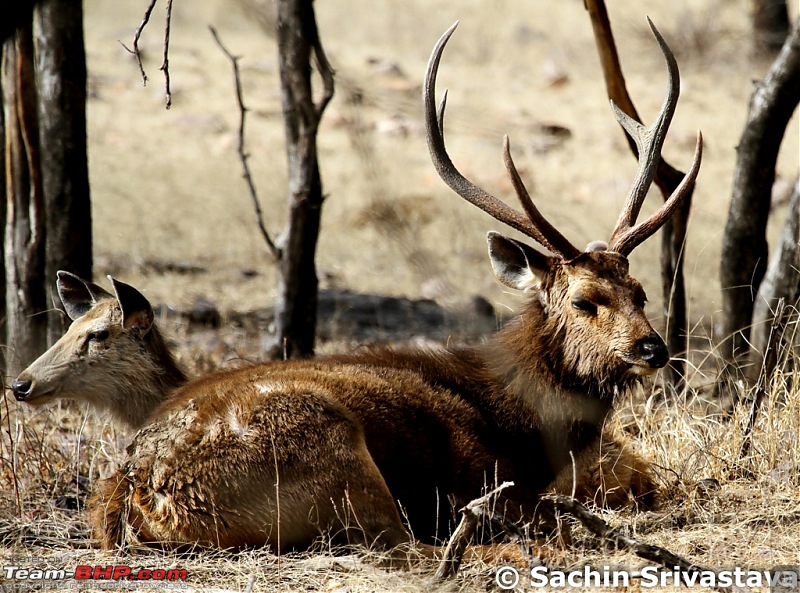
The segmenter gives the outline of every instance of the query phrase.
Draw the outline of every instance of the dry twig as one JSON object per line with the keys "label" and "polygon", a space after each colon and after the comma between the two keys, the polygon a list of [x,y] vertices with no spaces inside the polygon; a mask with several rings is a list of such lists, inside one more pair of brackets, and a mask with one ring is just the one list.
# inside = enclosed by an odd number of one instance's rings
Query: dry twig
{"label": "dry twig", "polygon": [[498,521],[489,507],[490,502],[503,490],[514,485],[514,482],[505,482],[485,495],[472,501],[460,510],[462,517],[460,522],[450,539],[445,549],[443,557],[435,574],[435,579],[439,581],[447,579],[457,573],[467,546],[476,531],[480,519],[485,517],[498,522],[507,532],[511,531],[512,536],[522,541],[523,535],[513,526],[509,525],[504,521]]}
{"label": "dry twig", "polygon": [[163,58],[160,70],[164,73],[165,83],[166,108],[169,109],[171,106],[171,92],[170,85],[169,62],[169,48],[172,6],[172,0],[166,0],[165,33],[163,48]]}
{"label": "dry twig", "polygon": [[[629,550],[639,557],[660,564],[670,570],[678,569],[689,573],[702,572],[711,572],[710,570],[695,564],[672,552],[662,547],[642,542],[624,533],[622,529],[613,527],[578,501],[570,496],[562,495],[547,495],[542,498],[551,502],[557,511],[568,514],[579,520],[582,525],[598,538],[613,545],[617,548]],[[726,592],[729,588],[717,588]]]}
{"label": "dry twig", "polygon": [[[172,6],[172,0],[167,0],[165,22],[165,35],[163,47],[163,60],[160,69],[164,74],[165,80],[165,87],[166,107],[168,110],[171,106],[171,96],[169,66],[169,48]],[[142,21],[135,31],[132,47],[132,49],[128,48],[125,44],[119,42],[127,51],[134,55],[142,77],[143,85],[146,86],[148,78],[145,72],[142,61],[141,54],[139,47],[139,42],[142,33],[149,21],[157,0],[151,0],[145,11]]]}
{"label": "dry twig", "polygon": [[[775,307],[774,315],[769,334],[765,347],[764,359],[755,389],[755,394],[749,416],[748,423],[744,432],[742,445],[739,454],[739,460],[740,464],[744,463],[752,448],[752,434],[755,427],[759,411],[768,392],[768,385],[777,364],[778,352],[782,333],[787,321],[784,313],[785,307],[785,298],[780,298]],[[737,473],[744,475],[750,473],[743,467],[739,467]]]}
{"label": "dry twig", "polygon": [[249,156],[245,149],[245,126],[247,109],[244,104],[240,74],[238,62],[239,57],[232,54],[222,42],[214,26],[208,26],[215,41],[222,51],[231,62],[233,71],[236,97],[240,115],[239,124],[237,149],[243,170],[243,177],[246,182],[256,215],[257,221],[262,237],[272,256],[276,261],[280,259],[282,253],[270,236],[264,222],[262,211],[255,186],[248,163]]}

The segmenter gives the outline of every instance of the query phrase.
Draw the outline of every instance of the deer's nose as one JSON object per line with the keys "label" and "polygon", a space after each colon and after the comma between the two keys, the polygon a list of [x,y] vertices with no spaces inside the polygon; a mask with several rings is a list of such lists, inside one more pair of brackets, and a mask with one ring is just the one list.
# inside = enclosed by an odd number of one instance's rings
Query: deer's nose
{"label": "deer's nose", "polygon": [[11,386],[15,397],[18,401],[22,401],[30,394],[32,386],[32,380],[22,380],[18,379],[13,381]]}
{"label": "deer's nose", "polygon": [[669,360],[669,353],[665,343],[658,334],[653,333],[640,340],[637,344],[637,350],[640,358],[652,368],[663,368]]}

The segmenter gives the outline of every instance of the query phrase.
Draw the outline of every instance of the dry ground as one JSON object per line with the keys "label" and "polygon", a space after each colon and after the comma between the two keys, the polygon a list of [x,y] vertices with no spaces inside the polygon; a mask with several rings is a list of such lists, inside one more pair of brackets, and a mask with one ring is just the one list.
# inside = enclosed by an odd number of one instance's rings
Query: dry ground
{"label": "dry ground", "polygon": [[[502,134],[509,133],[519,166],[543,212],[578,245],[609,235],[635,166],[605,98],[587,15],[580,0],[345,2],[316,2],[321,36],[338,76],[337,95],[325,117],[320,136],[320,161],[327,195],[318,262],[324,286],[412,297],[428,296],[457,307],[478,293],[499,307],[513,308],[519,299],[496,284],[486,260],[485,233],[500,226],[455,197],[439,181],[429,163],[421,126],[419,90],[425,63],[434,41],[456,18],[462,21],[443,58],[439,88],[449,87],[447,134],[449,151],[466,174],[498,195],[510,196],[500,157]],[[173,109],[165,111],[160,73],[161,5],[142,40],[150,82],[143,89],[134,63],[118,41],[129,44],[146,2],[85,0],[90,83],[89,136],[98,278],[108,272],[142,289],[153,302],[183,307],[200,294],[219,304],[224,313],[269,306],[275,279],[256,227],[235,153],[237,117],[229,66],[206,29],[214,24],[230,49],[240,56],[250,114],[248,146],[269,227],[277,234],[285,219],[285,169],[275,47],[254,18],[235,2],[175,1],[171,53]],[[664,406],[641,394],[616,421],[657,468],[666,501],[657,514],[611,514],[606,518],[705,566],[765,568],[798,561],[799,526],[800,394],[790,375],[780,375],[778,393],[760,417],[746,478],[732,479],[748,410],[725,419],[705,403]],[[435,589],[427,572],[385,572],[373,562],[331,561],[326,555],[281,559],[262,552],[216,557],[100,556],[65,539],[86,529],[78,512],[63,509],[99,475],[107,474],[122,457],[128,436],[105,425],[104,420],[63,405],[36,413],[3,403],[0,521],[1,554],[50,559],[36,567],[119,562],[149,567],[190,569],[190,589],[244,591],[252,579],[252,591],[411,591]],[[686,265],[693,326],[700,337],[707,336],[719,311],[718,262],[738,138],[745,120],[753,80],[762,77],[768,65],[749,59],[746,0],[613,0],[609,8],[631,93],[643,117],[652,118],[661,103],[666,79],[661,57],[646,27],[645,14],[655,21],[674,49],[682,71],[682,96],[664,154],[676,167],[688,167],[696,129],[703,129],[707,148],[695,198]],[[258,358],[258,340],[237,343],[244,335],[228,328],[219,337],[174,327],[184,363],[199,372],[219,364],[227,349]],[[632,256],[632,273],[643,281],[651,297],[650,313],[659,324],[658,240],[651,240]],[[580,538],[559,564],[564,567],[584,563],[639,566],[641,561]],[[473,565],[439,590],[494,590],[492,567]],[[777,174],[785,184],[798,172],[798,124],[795,116],[782,151]],[[703,494],[694,487],[700,478],[718,479],[722,488]],[[712,376],[696,376],[700,401]],[[175,273],[176,266],[200,266],[204,273]],[[778,206],[771,231],[774,238],[783,220]],[[547,132],[553,126],[569,130],[556,136]],[[342,348],[342,341],[321,348]]]}

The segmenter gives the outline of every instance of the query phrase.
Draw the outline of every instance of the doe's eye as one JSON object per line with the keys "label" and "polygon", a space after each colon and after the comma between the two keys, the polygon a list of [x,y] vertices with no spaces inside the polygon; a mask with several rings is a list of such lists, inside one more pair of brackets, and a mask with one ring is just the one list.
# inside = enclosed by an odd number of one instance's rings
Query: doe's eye
{"label": "doe's eye", "polygon": [[109,330],[101,330],[99,331],[90,333],[87,337],[87,341],[93,341],[100,342],[104,341],[109,338]]}
{"label": "doe's eye", "polygon": [[596,304],[585,298],[578,296],[574,296],[571,301],[571,304],[574,309],[579,311],[593,316],[597,314],[598,309]]}

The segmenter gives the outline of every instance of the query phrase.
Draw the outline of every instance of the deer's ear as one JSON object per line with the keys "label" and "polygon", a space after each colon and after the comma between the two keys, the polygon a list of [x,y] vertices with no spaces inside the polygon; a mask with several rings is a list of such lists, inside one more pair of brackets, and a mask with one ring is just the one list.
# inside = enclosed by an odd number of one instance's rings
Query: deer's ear
{"label": "deer's ear", "polygon": [[525,291],[539,288],[544,275],[549,268],[549,257],[521,242],[503,236],[495,232],[490,232],[487,237],[491,264],[497,279],[506,286],[519,290]]}
{"label": "deer's ear", "polygon": [[147,333],[153,325],[154,319],[154,313],[148,300],[137,290],[133,287],[117,280],[109,276],[118,301],[122,310],[123,319],[122,324],[125,329],[136,328],[142,336]]}
{"label": "deer's ear", "polygon": [[103,300],[114,298],[111,294],[96,284],[81,278],[69,272],[63,271],[57,271],[57,290],[68,315],[73,321],[86,314],[94,305]]}

